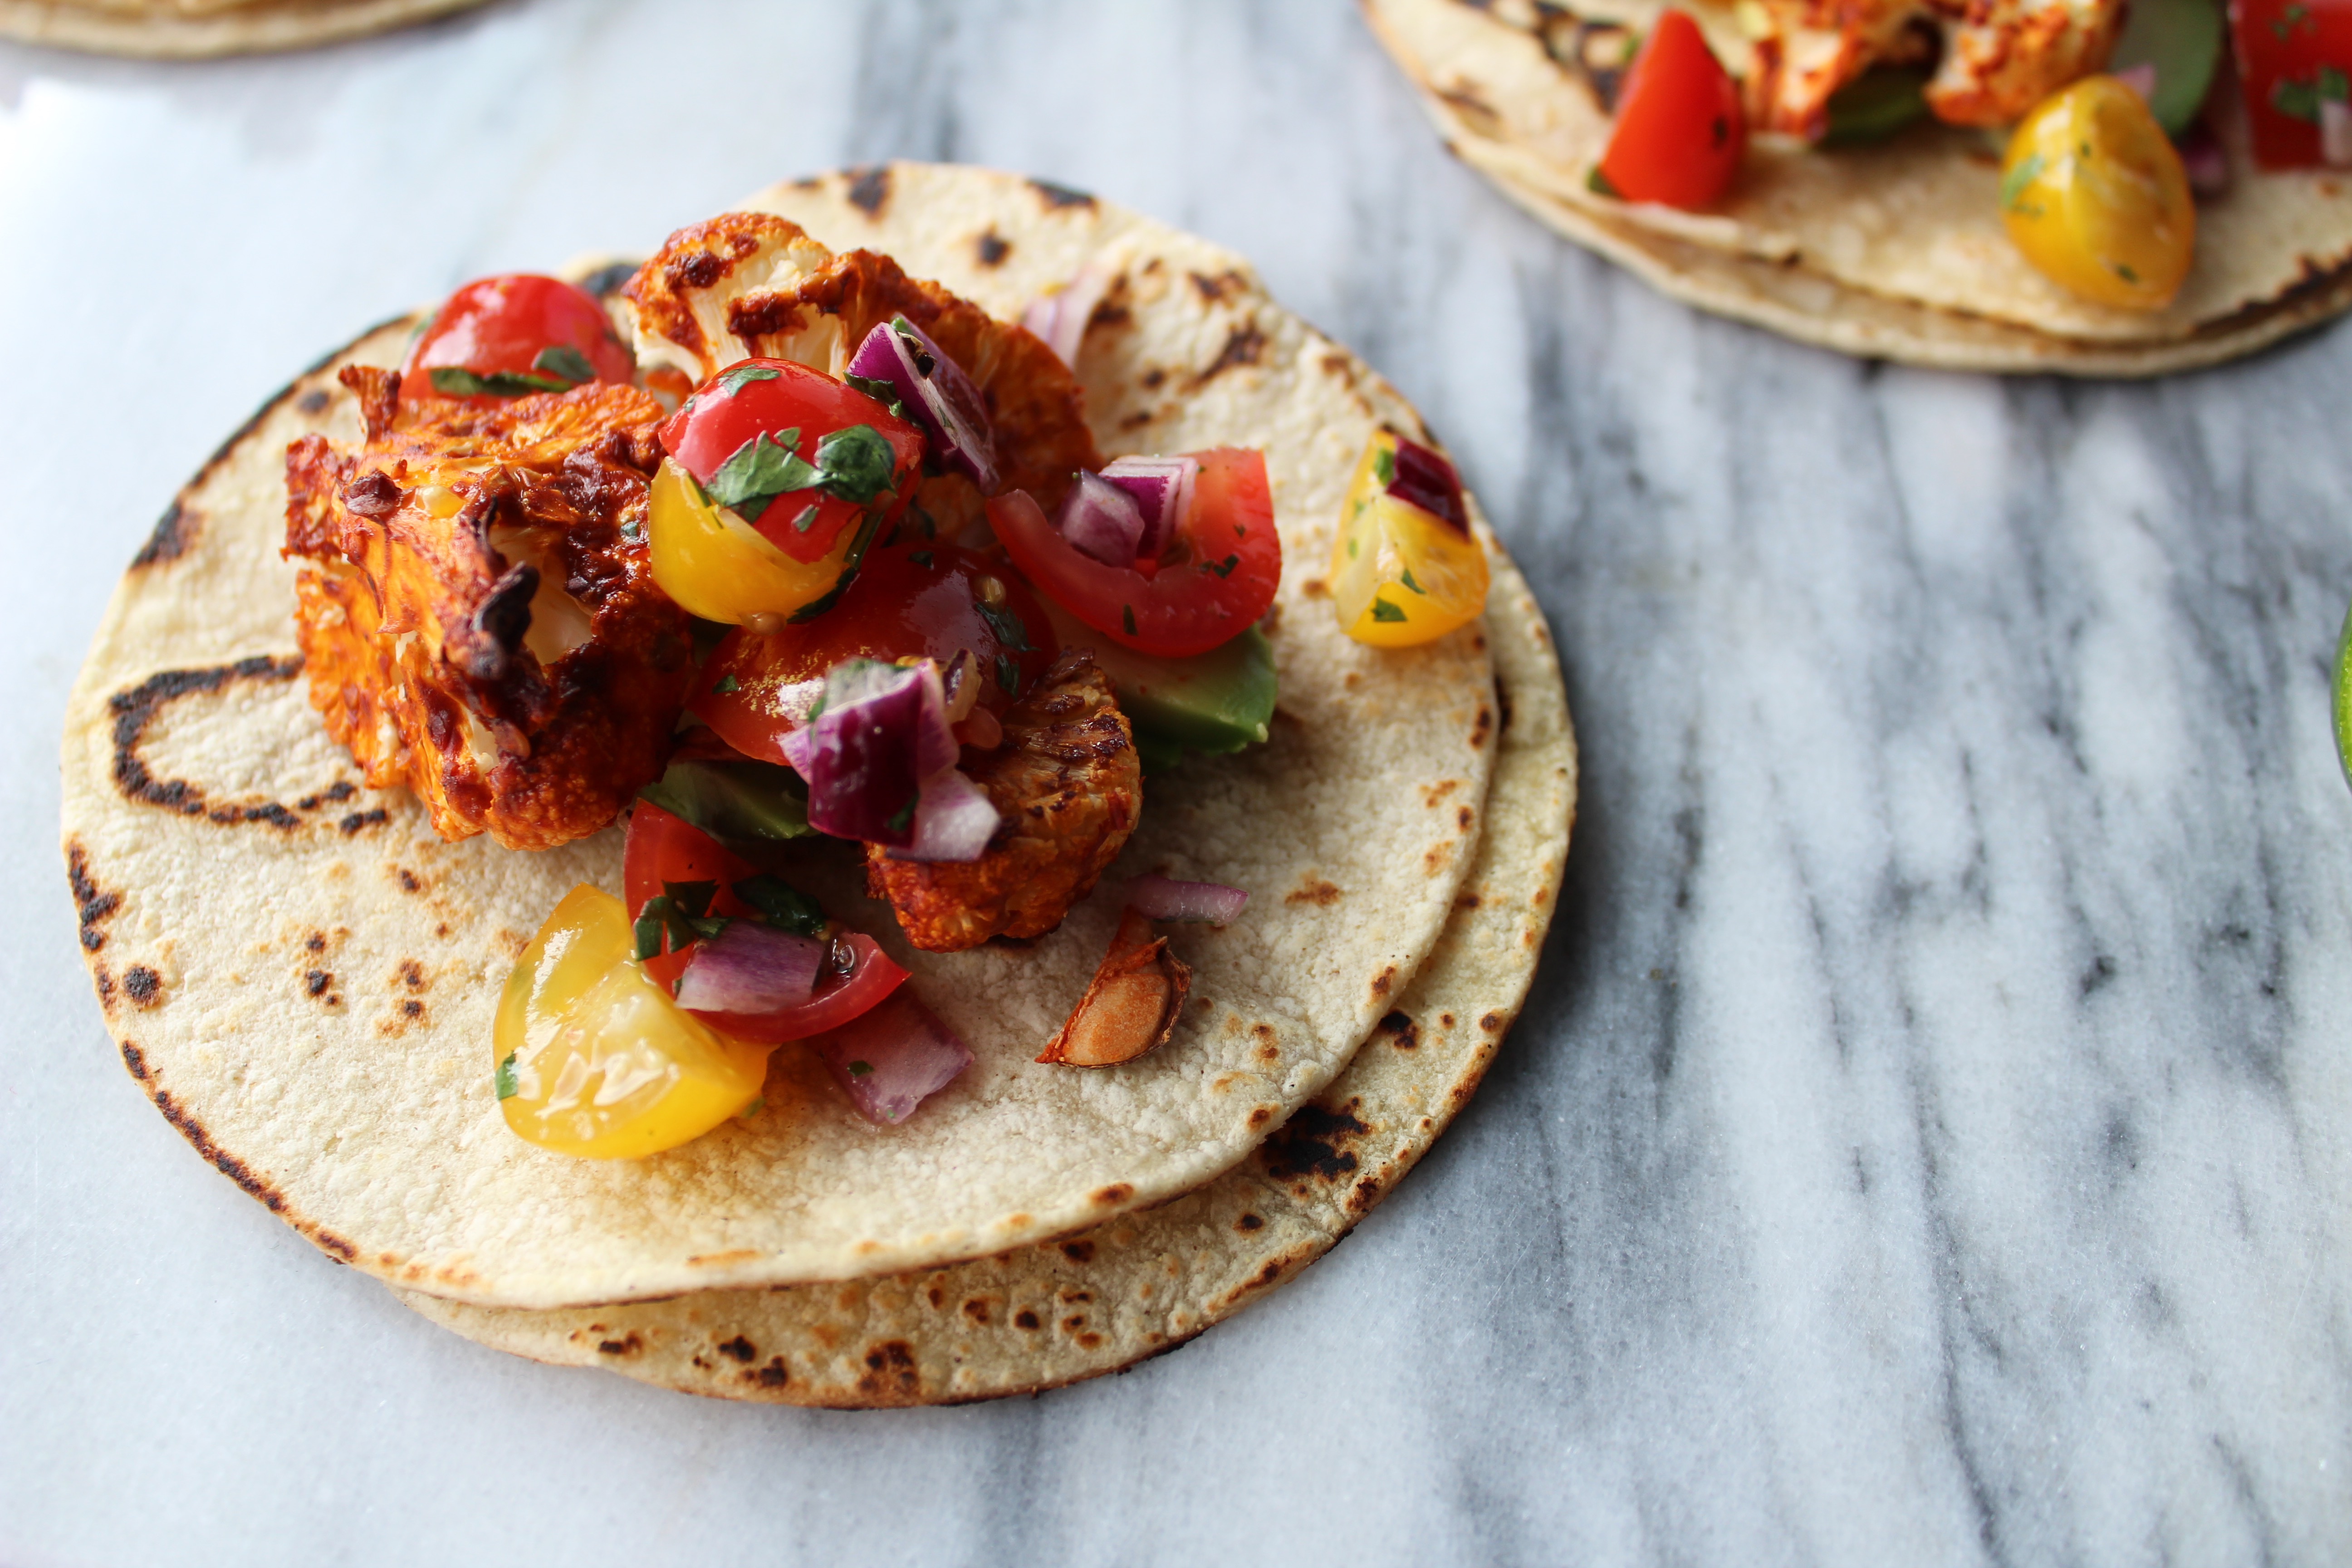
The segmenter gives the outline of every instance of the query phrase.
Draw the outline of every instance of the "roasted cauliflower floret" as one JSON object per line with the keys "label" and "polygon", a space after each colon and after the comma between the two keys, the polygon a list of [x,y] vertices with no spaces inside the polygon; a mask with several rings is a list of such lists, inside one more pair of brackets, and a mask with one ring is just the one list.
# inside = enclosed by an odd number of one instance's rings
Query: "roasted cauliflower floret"
{"label": "roasted cauliflower floret", "polygon": [[452,841],[486,831],[510,848],[549,848],[603,828],[661,768],[693,668],[688,619],[653,582],[643,539],[649,477],[660,456],[653,433],[664,412],[653,396],[633,387],[601,384],[485,407],[426,405],[413,414],[397,411],[395,373],[354,367],[342,377],[360,395],[368,434],[356,452],[309,435],[289,447],[287,555],[298,561],[298,632],[313,705],[378,788],[406,784],[425,802],[437,832]]}
{"label": "roasted cauliflower floret", "polygon": [[1930,112],[1948,123],[1993,127],[2017,121],[2052,92],[2103,67],[2125,20],[2125,0],[1759,0],[1772,30],[1758,40],[1747,86],[1749,119],[1762,129],[1817,139],[1827,127],[1829,98],[1874,65],[1937,67],[1924,91]]}
{"label": "roasted cauliflower floret", "polygon": [[[833,255],[787,219],[761,213],[732,213],[677,232],[625,287],[641,363],[675,366],[697,384],[747,357],[790,359],[839,378],[871,328],[901,313],[930,335],[978,387],[995,433],[1003,489],[1025,489],[1051,511],[1080,468],[1098,469],[1103,463],[1084,417],[1082,394],[1073,374],[1039,338],[930,282],[908,278],[890,258],[865,250]],[[916,504],[950,530],[978,512],[982,497],[959,475],[937,475],[927,480]]]}
{"label": "roasted cauliflower floret", "polygon": [[868,891],[891,903],[910,942],[930,952],[960,951],[1000,935],[1019,939],[1041,936],[1059,925],[1071,905],[1087,895],[1130,836],[1141,809],[1140,770],[1129,723],[1117,707],[1110,686],[1090,654],[1080,649],[1062,656],[1029,694],[1004,713],[1003,744],[985,753],[966,752],[965,769],[998,809],[1002,823],[985,855],[970,864],[893,859],[880,845],[867,847]]}

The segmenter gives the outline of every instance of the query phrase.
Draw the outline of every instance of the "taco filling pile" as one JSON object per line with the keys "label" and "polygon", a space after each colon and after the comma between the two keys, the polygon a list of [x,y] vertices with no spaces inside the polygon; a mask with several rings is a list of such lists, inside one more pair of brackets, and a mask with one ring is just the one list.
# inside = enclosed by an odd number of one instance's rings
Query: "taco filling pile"
{"label": "taco filling pile", "polygon": [[[904,1400],[1036,1385],[1127,1362],[1217,1317],[1326,1247],[1445,1125],[1524,994],[1558,879],[1573,757],[1542,623],[1432,435],[1391,387],[1273,302],[1232,254],[1058,187],[978,172],[900,165],[780,186],[673,237],[643,264],[487,279],[363,337],[287,389],[191,481],[122,582],[77,687],[67,735],[65,841],[86,956],[131,1074],[198,1150],[336,1258],[457,1311],[541,1313],[832,1281],[818,1305],[899,1300],[919,1273],[1045,1246],[1070,1269],[1015,1309],[908,1297],[938,1321],[894,1331],[926,1373]],[[594,1342],[649,1345],[658,1321],[696,1378],[738,1364],[698,1305]],[[800,1359],[791,1383],[763,1360],[754,1397],[866,1398]],[[1136,1226],[1124,1217],[1216,1187],[1216,1225]],[[1117,1331],[1047,1299],[1133,1284]],[[511,1317],[443,1317],[486,1339],[538,1344]],[[1328,1155],[1261,1154],[1295,1120]],[[835,1342],[831,1321],[810,1323],[797,1358]]]}
{"label": "taco filling pile", "polygon": [[[618,289],[619,315],[562,279],[518,274],[468,283],[431,314],[399,368],[345,367],[364,438],[301,437],[287,449],[287,554],[297,562],[297,626],[311,703],[375,788],[409,787],[445,840],[486,834],[510,850],[551,850],[627,818],[623,889],[573,888],[551,913],[506,982],[494,1028],[495,1086],[509,1127],[541,1147],[587,1157],[644,1157],[698,1138],[757,1100],[774,1047],[802,1041],[869,1121],[897,1123],[970,1063],[968,1047],[902,984],[908,972],[788,878],[789,845],[819,835],[861,847],[866,886],[915,949],[939,953],[1045,936],[1093,891],[1142,816],[1145,766],[1265,742],[1279,690],[1264,633],[1284,560],[1263,453],[1244,447],[1102,458],[1073,371],[1045,341],[864,249],[835,256],[781,216],[737,212],[680,232]],[[1367,444],[1333,569],[1342,624],[1364,644],[1407,647],[1447,634],[1483,611],[1487,572],[1450,463],[1387,430]],[[1151,875],[1134,879],[1102,966],[1038,1062],[1114,1068],[1169,1041],[1192,981],[1155,924],[1238,917],[1245,890]]]}

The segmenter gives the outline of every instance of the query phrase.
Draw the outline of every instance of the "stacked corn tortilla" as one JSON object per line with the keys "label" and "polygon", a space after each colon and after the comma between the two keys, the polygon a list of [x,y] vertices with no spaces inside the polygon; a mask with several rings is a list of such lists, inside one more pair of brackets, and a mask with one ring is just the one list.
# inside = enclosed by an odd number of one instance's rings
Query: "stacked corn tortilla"
{"label": "stacked corn tortilla", "polygon": [[1090,263],[1113,274],[1078,361],[1098,439],[1110,453],[1251,445],[1266,450],[1287,570],[1270,623],[1284,692],[1269,744],[1152,779],[1140,828],[1105,884],[1147,870],[1241,886],[1253,896],[1243,920],[1175,936],[1196,985],[1175,1040],[1142,1062],[1090,1074],[1032,1060],[1083,988],[1116,921],[1115,896],[1097,896],[1032,948],[917,954],[857,889],[854,858],[816,849],[794,873],[914,971],[914,988],[973,1047],[974,1067],[901,1128],[860,1121],[805,1052],[779,1050],[758,1113],[645,1163],[571,1161],[513,1137],[491,1093],[489,1018],[506,967],[559,896],[579,880],[617,887],[620,829],[543,855],[439,841],[405,792],[368,793],[306,704],[291,649],[291,568],[279,560],[284,443],[306,429],[356,435],[340,363],[396,362],[405,326],[383,328],[295,384],[191,483],[121,584],[76,689],[67,731],[65,840],[89,960],[127,1067],[195,1147],[309,1237],[465,1333],[546,1359],[585,1359],[700,1391],[840,1405],[982,1397],[1103,1372],[1198,1330],[1323,1249],[1426,1147],[1475,1083],[1530,977],[1565,852],[1575,764],[1555,659],[1526,587],[1503,563],[1486,621],[1420,650],[1370,650],[1339,634],[1319,581],[1345,482],[1365,439],[1382,423],[1425,436],[1411,408],[1350,355],[1275,307],[1234,255],[1071,192],[978,171],[898,165],[780,187],[754,198],[837,249],[876,247],[1003,315]]}

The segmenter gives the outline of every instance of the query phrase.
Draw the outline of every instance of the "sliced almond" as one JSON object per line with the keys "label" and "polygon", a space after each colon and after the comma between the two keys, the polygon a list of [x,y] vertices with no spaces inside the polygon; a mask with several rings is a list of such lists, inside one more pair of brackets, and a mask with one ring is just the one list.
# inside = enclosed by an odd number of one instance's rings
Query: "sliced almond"
{"label": "sliced almond", "polygon": [[1110,1067],[1135,1059],[1163,1045],[1171,1036],[1191,986],[1191,969],[1169,951],[1166,938],[1155,934],[1150,919],[1129,908],[1124,912],[1109,951],[1076,1009],[1036,1060],[1086,1068]]}

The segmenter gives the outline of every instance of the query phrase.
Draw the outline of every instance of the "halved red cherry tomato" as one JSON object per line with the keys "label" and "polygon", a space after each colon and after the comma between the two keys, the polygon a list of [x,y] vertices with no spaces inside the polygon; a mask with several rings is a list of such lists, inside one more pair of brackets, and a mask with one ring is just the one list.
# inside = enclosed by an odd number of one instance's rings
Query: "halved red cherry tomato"
{"label": "halved red cherry tomato", "polygon": [[2231,0],[2229,8],[2232,45],[2258,163],[2273,169],[2346,162],[2341,143],[2347,132],[2338,132],[2338,157],[2330,159],[2324,126],[2331,117],[2340,124],[2352,110],[2352,0]]}
{"label": "halved red cherry tomato", "polygon": [[[757,874],[755,868],[672,813],[641,799],[633,808],[625,853],[625,903],[633,924],[648,900],[665,891],[665,884],[716,881],[709,913],[741,919],[755,912],[731,890],[732,884]],[[845,933],[834,939],[834,950],[810,1001],[799,1006],[760,1015],[695,1011],[692,1016],[736,1040],[765,1045],[805,1037],[845,1024],[883,1000],[908,975],[864,933]],[[667,990],[688,967],[691,953],[667,952],[639,963],[646,973]]]}
{"label": "halved red cherry tomato", "polygon": [[[870,937],[852,932],[834,940],[834,961],[827,963],[809,1003],[761,1015],[694,1011],[690,1015],[733,1038],[763,1045],[804,1038],[849,1023],[887,997],[908,977],[908,972],[891,960]],[[850,964],[845,973],[837,966],[845,956]]]}
{"label": "halved red cherry tomato", "polygon": [[[685,820],[648,801],[639,800],[632,809],[625,847],[624,892],[627,915],[634,923],[649,900],[663,893],[666,883],[717,882],[717,888],[708,912],[739,918],[754,912],[730,890],[733,883],[754,876],[757,868]],[[691,954],[669,951],[667,932],[662,953],[641,962],[647,974],[667,987],[683,973]]]}
{"label": "halved red cherry tomato", "polygon": [[[913,492],[912,477],[924,450],[920,428],[891,415],[882,403],[820,372],[791,361],[750,359],[707,381],[659,430],[664,448],[721,505],[733,505],[758,533],[796,563],[818,563],[833,552],[842,534],[871,510],[887,521],[901,512]],[[787,446],[803,463],[820,463],[827,438],[862,425],[879,434],[889,448],[888,472],[871,468],[866,492],[846,496],[828,488],[802,488],[754,502],[734,503],[718,484],[721,470],[761,437],[767,437],[777,461]],[[787,431],[798,433],[790,443],[782,438]]]}
{"label": "halved red cherry tomato", "polygon": [[764,635],[740,627],[728,634],[707,661],[689,708],[729,744],[747,755],[783,763],[782,742],[797,723],[784,710],[779,696],[785,687],[821,678],[842,659],[929,657],[945,668],[964,648],[977,656],[981,676],[980,703],[1000,712],[1044,675],[1057,651],[1051,622],[1020,575],[977,552],[945,543],[914,541],[874,551],[837,606],[814,620]]}
{"label": "halved red cherry tomato", "polygon": [[1694,209],[1711,205],[1728,187],[1745,152],[1745,123],[1738,84],[1716,59],[1696,23],[1686,13],[1670,8],[1662,12],[1623,79],[1611,137],[1596,172],[1600,187],[1624,199]]}
{"label": "halved red cherry tomato", "polygon": [[565,390],[590,380],[626,384],[634,373],[634,358],[614,334],[604,310],[594,298],[571,284],[540,275],[520,274],[487,278],[466,285],[447,299],[412,347],[402,367],[401,401],[456,397],[485,405],[502,397]]}
{"label": "halved red cherry tomato", "polygon": [[1091,628],[1129,647],[1160,657],[1187,657],[1217,647],[1255,623],[1271,605],[1281,577],[1282,557],[1263,455],[1257,450],[1222,448],[1193,454],[1201,463],[1192,511],[1163,557],[1131,568],[1109,565],[1080,552],[1064,539],[1026,491],[1013,491],[990,500],[987,511],[999,541],[1039,590]]}

